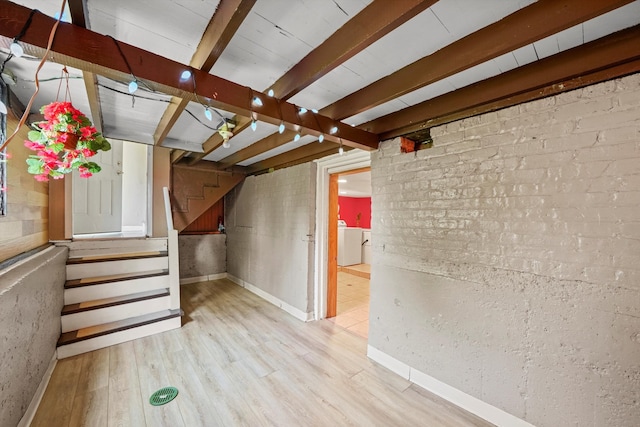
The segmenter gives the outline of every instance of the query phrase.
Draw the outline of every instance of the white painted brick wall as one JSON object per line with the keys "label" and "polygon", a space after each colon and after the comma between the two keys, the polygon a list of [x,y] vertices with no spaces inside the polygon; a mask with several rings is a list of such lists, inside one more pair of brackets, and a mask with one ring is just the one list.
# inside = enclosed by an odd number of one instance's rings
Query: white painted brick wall
{"label": "white painted brick wall", "polygon": [[402,155],[398,140],[384,142],[372,156],[372,271],[369,345],[412,367],[540,427],[566,425],[595,426],[640,426],[640,73],[631,76],[433,128],[434,148]]}
{"label": "white painted brick wall", "polygon": [[434,148],[411,154],[400,154],[397,141],[384,142],[379,153],[373,155],[374,223],[378,226],[375,241],[379,253],[413,257],[417,251],[429,262],[441,261],[468,262],[541,274],[553,274],[556,278],[589,281],[613,281],[625,286],[640,288],[640,256],[640,237],[638,232],[640,217],[640,77],[636,75],[619,80],[433,128]]}

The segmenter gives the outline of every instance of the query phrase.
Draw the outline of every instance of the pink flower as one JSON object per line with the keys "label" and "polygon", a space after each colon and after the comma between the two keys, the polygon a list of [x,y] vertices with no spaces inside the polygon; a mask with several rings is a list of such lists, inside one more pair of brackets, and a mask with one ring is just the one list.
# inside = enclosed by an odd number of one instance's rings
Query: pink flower
{"label": "pink flower", "polygon": [[46,173],[42,174],[34,175],[34,177],[37,181],[44,182],[48,181],[49,180],[48,175],[49,174]]}
{"label": "pink flower", "polygon": [[83,148],[82,150],[82,154],[86,157],[91,157],[95,155],[96,153],[96,152],[91,150],[87,148]]}
{"label": "pink flower", "polygon": [[84,178],[88,178],[92,176],[92,173],[85,167],[81,166],[78,168],[79,174],[80,172],[80,177]]}
{"label": "pink flower", "polygon": [[28,148],[35,151],[44,149],[46,147],[42,144],[37,142],[35,142],[29,140],[25,140],[24,145]]}

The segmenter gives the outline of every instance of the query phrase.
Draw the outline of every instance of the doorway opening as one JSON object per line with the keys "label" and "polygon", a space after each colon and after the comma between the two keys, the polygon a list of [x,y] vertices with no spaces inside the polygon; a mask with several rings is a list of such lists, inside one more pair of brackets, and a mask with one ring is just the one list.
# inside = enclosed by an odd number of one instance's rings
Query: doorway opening
{"label": "doorway opening", "polygon": [[140,237],[147,236],[148,224],[149,167],[151,151],[147,145],[121,140],[109,139],[112,149],[106,152],[100,152],[95,160],[103,170],[88,179],[82,178],[76,170],[72,179],[72,227],[74,239]]}
{"label": "doorway opening", "polygon": [[338,325],[359,336],[368,338],[369,312],[371,217],[371,176],[370,167],[365,167],[331,175],[329,191],[329,270],[327,292],[327,317]]}

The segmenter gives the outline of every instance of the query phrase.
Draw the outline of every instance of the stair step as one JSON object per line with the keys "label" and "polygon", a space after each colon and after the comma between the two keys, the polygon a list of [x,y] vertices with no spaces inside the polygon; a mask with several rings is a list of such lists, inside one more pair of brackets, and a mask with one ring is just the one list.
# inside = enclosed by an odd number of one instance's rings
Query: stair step
{"label": "stair step", "polygon": [[174,310],[165,310],[112,322],[93,326],[63,333],[58,340],[57,346],[59,347],[91,339],[142,326],[181,316],[183,312],[179,309]]}
{"label": "stair step", "polygon": [[91,263],[111,261],[118,261],[139,259],[161,257],[169,256],[167,251],[147,251],[145,252],[119,253],[115,254],[97,255],[70,257],[67,262],[68,265]]}
{"label": "stair step", "polygon": [[116,282],[152,277],[168,275],[169,273],[168,269],[160,269],[156,270],[148,271],[137,273],[128,273],[86,278],[76,279],[66,281],[65,285],[65,289],[73,289],[81,287]]}
{"label": "stair step", "polygon": [[165,289],[158,289],[131,294],[108,298],[67,305],[63,306],[62,315],[66,315],[104,308],[141,301],[167,296],[169,296],[169,289],[163,288]]}

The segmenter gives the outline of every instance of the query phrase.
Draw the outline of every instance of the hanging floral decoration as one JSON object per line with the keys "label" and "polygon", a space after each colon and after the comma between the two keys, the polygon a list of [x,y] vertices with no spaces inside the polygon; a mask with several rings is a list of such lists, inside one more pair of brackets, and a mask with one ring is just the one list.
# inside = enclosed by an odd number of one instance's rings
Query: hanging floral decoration
{"label": "hanging floral decoration", "polygon": [[91,122],[83,113],[72,106],[71,102],[54,102],[44,106],[40,110],[44,115],[45,121],[35,124],[38,130],[33,130],[28,133],[28,138],[25,142],[25,146],[37,153],[27,158],[28,172],[35,175],[34,178],[39,181],[48,181],[50,176],[54,179],[60,179],[75,169],[79,171],[81,177],[87,178],[100,171],[100,167],[97,163],[87,160],[101,150],[106,151],[110,150],[111,145],[96,129]]}

